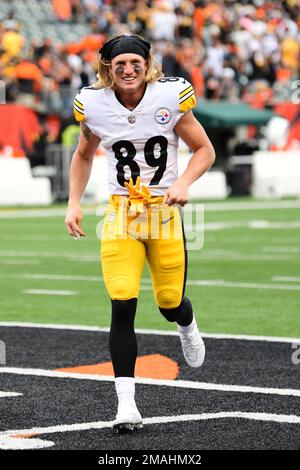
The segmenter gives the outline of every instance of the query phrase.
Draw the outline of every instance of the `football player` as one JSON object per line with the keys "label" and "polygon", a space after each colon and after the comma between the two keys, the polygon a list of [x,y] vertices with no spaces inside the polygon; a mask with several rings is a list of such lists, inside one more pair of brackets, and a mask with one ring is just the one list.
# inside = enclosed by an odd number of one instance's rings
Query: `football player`
{"label": "football player", "polygon": [[[187,269],[187,260],[180,208],[187,203],[189,186],[209,169],[215,158],[214,149],[204,130],[191,111],[196,103],[193,86],[181,77],[164,77],[151,51],[151,45],[137,35],[119,35],[105,43],[100,52],[98,82],[81,90],[74,99],[74,115],[81,125],[80,142],[74,154],[70,170],[70,189],[66,225],[71,236],[85,236],[82,226],[82,211],[80,207],[80,200],[89,179],[94,155],[101,141],[107,153],[108,165],[108,182],[111,195],[105,218],[101,243],[101,258],[104,282],[111,300],[112,312],[109,344],[115,376],[115,386],[118,399],[118,410],[113,429],[120,433],[142,428],[142,419],[135,402],[135,384],[134,373],[137,354],[137,343],[134,327],[134,322],[140,287],[140,281],[146,259],[151,275],[155,300],[162,315],[170,322],[176,322],[185,359],[191,367],[200,367],[204,361],[205,347],[199,332],[190,300],[184,295]],[[177,162],[178,140],[180,136],[193,153],[184,173],[178,178]]]}

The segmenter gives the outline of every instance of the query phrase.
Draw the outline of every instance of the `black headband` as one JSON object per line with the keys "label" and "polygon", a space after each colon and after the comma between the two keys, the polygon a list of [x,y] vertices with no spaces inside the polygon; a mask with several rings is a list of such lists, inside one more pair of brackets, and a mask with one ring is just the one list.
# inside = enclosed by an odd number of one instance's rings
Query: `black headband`
{"label": "black headband", "polygon": [[134,35],[121,35],[105,43],[103,47],[99,51],[105,60],[110,61],[118,55],[126,53],[132,53],[137,54],[141,56],[146,60],[148,59],[149,53],[151,46],[148,42]]}

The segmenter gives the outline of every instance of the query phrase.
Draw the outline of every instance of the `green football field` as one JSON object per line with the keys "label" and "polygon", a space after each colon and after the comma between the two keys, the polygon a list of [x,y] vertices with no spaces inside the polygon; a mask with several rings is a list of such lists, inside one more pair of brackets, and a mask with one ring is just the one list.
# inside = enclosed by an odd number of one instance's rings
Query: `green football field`
{"label": "green football field", "polygon": [[[204,248],[189,251],[189,264],[186,293],[191,298],[200,328],[203,332],[296,337],[300,337],[300,201],[258,201],[238,199],[204,204]],[[85,208],[84,227],[88,237],[75,242],[67,233],[64,224],[64,206],[56,206],[50,209],[0,209],[0,321],[72,324],[84,325],[109,326],[110,318],[110,302],[102,282],[99,252],[99,241],[96,235],[96,227],[99,220],[95,208]],[[138,307],[136,328],[175,329],[160,314],[154,302],[148,273],[145,269]],[[201,220],[199,216],[198,234],[200,238]]]}

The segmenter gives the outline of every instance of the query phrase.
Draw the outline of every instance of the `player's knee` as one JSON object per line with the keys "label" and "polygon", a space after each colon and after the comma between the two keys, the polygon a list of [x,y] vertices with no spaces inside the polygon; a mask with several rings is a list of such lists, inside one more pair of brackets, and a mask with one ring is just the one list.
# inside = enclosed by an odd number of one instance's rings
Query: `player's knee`
{"label": "player's knee", "polygon": [[179,306],[181,301],[182,293],[175,289],[168,287],[167,287],[159,289],[156,293],[156,302],[160,309],[171,309],[175,308]]}
{"label": "player's knee", "polygon": [[114,277],[114,279],[106,283],[106,285],[109,295],[112,300],[125,300],[133,298],[138,296],[137,288],[136,288],[135,284],[132,280],[125,276],[117,276],[119,277]]}
{"label": "player's knee", "polygon": [[167,320],[171,322],[175,322],[175,321],[184,326],[186,326],[190,324],[192,320],[193,314],[192,306],[190,301],[186,296],[181,301],[179,305],[172,308],[165,308],[159,307],[159,309],[162,314]]}

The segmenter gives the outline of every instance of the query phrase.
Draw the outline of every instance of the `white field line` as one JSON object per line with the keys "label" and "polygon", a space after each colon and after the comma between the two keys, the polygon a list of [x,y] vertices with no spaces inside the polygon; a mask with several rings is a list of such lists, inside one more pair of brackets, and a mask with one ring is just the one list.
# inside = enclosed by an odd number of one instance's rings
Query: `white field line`
{"label": "white field line", "polygon": [[[261,248],[274,244],[281,248],[283,241],[282,237],[278,236],[281,234],[257,234],[254,238],[248,235],[241,236],[240,234],[232,234],[228,233],[222,237],[222,243],[226,243],[232,246],[236,243],[245,243],[250,244],[248,243],[259,245],[260,249]],[[294,237],[290,237],[284,236],[284,243],[293,246],[297,241]],[[209,239],[212,241],[219,241],[219,236],[211,234]],[[268,245],[265,244],[268,243]]]}
{"label": "white field line", "polygon": [[[275,261],[273,262],[282,261],[291,261],[295,260],[295,257],[291,255],[285,255],[275,254],[271,255],[263,254],[248,254],[238,253],[226,255],[224,254],[216,254],[207,250],[199,251],[193,253],[193,258],[204,260],[227,261],[233,262],[234,261],[239,261],[243,262],[248,261]],[[80,261],[80,258],[77,260]]]}
{"label": "white field line", "polygon": [[[0,322],[0,326],[7,327],[36,328],[54,329],[61,330],[84,331],[103,332],[108,333],[111,329],[108,327],[86,326],[82,325],[49,324],[45,323],[12,322]],[[201,334],[204,338],[221,339],[229,339],[238,340],[257,341],[274,342],[285,343],[300,343],[300,338],[273,337],[267,336],[243,335],[238,335],[219,333],[207,333],[201,332]],[[141,334],[159,335],[168,336],[178,336],[177,331],[148,329],[135,329],[136,333]]]}
{"label": "white field line", "polygon": [[55,239],[56,240],[60,240],[69,239],[66,237],[61,237],[63,236],[58,237],[54,233],[53,236],[40,234],[40,235],[29,234],[27,235],[0,235],[0,240],[3,241],[47,241]]}
{"label": "white field line", "polygon": [[[204,205],[205,211],[214,212],[249,210],[257,210],[280,209],[287,208],[291,209],[296,208],[300,208],[300,200],[286,201],[273,201],[257,200],[259,201],[241,202],[229,202],[219,201],[221,202],[197,203],[201,206]],[[63,208],[55,208],[21,209],[10,209],[0,210],[0,218],[29,218],[57,216],[64,216],[66,213],[67,207]],[[106,203],[93,207],[87,207],[83,206],[83,210],[84,214],[89,214],[96,215],[96,212],[106,207]],[[191,201],[185,208],[186,212],[193,210],[193,204],[198,204]]]}
{"label": "white field line", "polygon": [[78,293],[77,291],[61,290],[52,290],[34,289],[27,289],[20,291],[25,294],[36,295],[44,295],[63,296],[68,296],[77,295]]}
{"label": "white field line", "polygon": [[[78,256],[78,252],[66,252],[44,251],[19,251],[9,250],[7,251],[0,251],[0,257],[8,257],[12,258],[17,257],[32,258],[30,257],[37,258],[66,258],[74,256],[74,257]],[[96,258],[95,253],[85,253],[86,256],[92,256]],[[98,258],[96,259],[100,259],[100,254]]]}
{"label": "white field line", "polygon": [[[221,287],[228,288],[262,289],[267,290],[277,290],[300,291],[300,285],[280,284],[275,284],[253,283],[218,280],[212,279],[214,280],[188,280],[186,285],[190,286]],[[103,278],[100,276],[78,276],[54,274],[28,274],[24,273],[22,274],[0,274],[0,278],[16,278],[42,280],[59,280],[76,282],[74,281],[102,282]],[[146,279],[142,281],[141,290],[151,290],[150,280]]]}
{"label": "white field line", "polygon": [[245,221],[226,221],[204,222],[204,224],[196,224],[184,223],[184,226],[187,233],[190,231],[191,233],[198,232],[215,231],[228,229],[245,228],[249,228],[254,230],[269,229],[277,230],[286,229],[296,229],[300,228],[300,221],[276,222],[272,222],[265,220],[247,220]]}
{"label": "white field line", "polygon": [[[201,259],[210,259],[236,261],[245,261],[249,260],[258,261],[263,261],[267,260],[272,261],[285,261],[294,260],[294,253],[285,252],[285,255],[280,253],[272,254],[256,254],[242,253],[237,251],[233,252],[232,250],[208,250],[204,249],[194,251],[194,256],[201,257]],[[90,252],[85,253],[71,252],[39,251],[10,251],[0,251],[0,258],[13,258],[11,259],[20,258],[63,258],[71,261],[100,262],[100,255]]]}
{"label": "white field line", "polygon": [[[219,221],[199,223],[190,223],[189,218],[190,217],[183,219],[187,238],[190,236],[192,240],[195,233],[199,233],[241,228],[246,228],[255,230],[268,229],[278,230],[287,229],[296,229],[300,228],[300,221],[291,221],[273,222],[266,220],[257,220],[225,221]],[[7,241],[38,241],[45,242],[52,241],[69,242],[71,239],[67,232],[65,236],[58,236],[53,233],[53,236],[47,235],[34,235],[32,234],[16,236],[12,235],[4,235],[0,236],[0,240]]]}
{"label": "white field line", "polygon": [[272,279],[272,281],[276,281],[291,282],[299,282],[300,284],[300,277],[284,276],[273,276]]}
{"label": "white field line", "polygon": [[272,246],[265,246],[261,248],[263,248],[263,251],[267,252],[276,253],[292,253],[292,254],[296,253],[300,253],[300,246],[276,246],[278,247]]}
{"label": "white field line", "polygon": [[5,260],[1,260],[1,265],[37,265],[41,264],[41,262],[37,260],[30,260],[12,259],[3,259]]}
{"label": "white field line", "polygon": [[[217,261],[234,261],[238,262],[253,261],[292,261],[296,258],[291,254],[272,254],[274,255],[262,254],[259,255],[255,254],[251,255],[250,253],[245,254],[225,255],[216,255],[207,251],[197,250],[195,251],[191,250],[187,247],[188,252],[193,253],[192,257],[196,257],[199,259]],[[62,255],[66,260],[73,262],[100,263],[100,257],[95,255],[89,255],[79,254],[70,256],[66,255]]]}
{"label": "white field line", "polygon": [[281,290],[300,291],[300,286],[295,285],[275,284],[263,284],[255,283],[237,282],[233,282],[221,280],[191,280],[187,282],[187,285],[194,286],[218,287],[233,288],[255,289],[276,290]]}
{"label": "white field line", "polygon": [[[0,433],[0,449],[13,449],[17,450],[26,449],[34,449],[50,447],[56,444],[52,441],[45,440],[34,438],[29,438],[23,437],[19,438],[16,436],[33,435],[40,436],[46,434],[52,434],[69,432],[84,431],[95,429],[103,429],[112,427],[114,421],[97,421],[99,422],[78,423],[74,424],[50,426],[46,427],[35,427],[27,429],[17,430],[11,430]],[[227,411],[228,412],[208,413],[190,415],[166,416],[143,418],[144,425],[159,424],[200,421],[220,419],[242,419],[269,422],[292,424],[300,424],[300,417],[295,415],[284,415],[264,413],[246,412],[237,411],[233,412]]]}
{"label": "white field line", "polygon": [[31,450],[42,449],[56,445],[53,441],[50,441],[41,439],[13,437],[0,434],[0,450]]}
{"label": "white field line", "polygon": [[80,281],[95,282],[99,282],[103,280],[104,279],[100,276],[87,276],[75,275],[53,274],[37,274],[39,273],[33,274],[29,274],[23,273],[25,274],[10,274],[4,275],[6,274],[1,274],[0,277],[22,278],[23,279],[46,280],[53,280],[72,281],[77,281],[82,282]]}
{"label": "white field line", "polygon": [[[136,377],[136,384],[163,386],[191,389],[215,391],[239,393],[254,393],[271,395],[286,396],[300,397],[300,390],[294,389],[286,389],[248,386],[209,383],[192,381],[176,380],[159,380],[147,378],[142,378]],[[114,382],[115,378],[111,376],[103,376],[96,374],[83,374],[67,372],[28,368],[0,367],[0,373],[13,374],[25,376],[32,376],[54,378],[72,379],[79,380],[87,380],[103,382]]]}
{"label": "white field line", "polygon": [[272,222],[265,220],[255,221],[251,221],[250,219],[249,223],[249,227],[253,229],[295,229],[300,228],[300,221],[276,222]]}
{"label": "white field line", "polygon": [[216,212],[246,210],[256,210],[260,209],[261,210],[275,209],[290,208],[288,209],[299,208],[300,210],[300,200],[296,200],[292,201],[264,201],[242,202],[210,203],[204,203],[205,211]]}
{"label": "white field line", "polygon": [[20,396],[24,395],[22,393],[10,392],[4,392],[0,391],[0,398],[13,397]]}
{"label": "white field line", "polygon": [[0,241],[19,241],[17,242],[24,241],[30,241],[30,242],[34,241],[47,242],[51,241],[68,242],[75,239],[68,234],[66,233],[63,237],[62,235],[58,235],[54,233],[53,235],[32,235],[32,234],[16,236],[12,235],[5,235],[5,236],[0,234]]}
{"label": "white field line", "polygon": [[[40,218],[55,217],[64,216],[67,211],[67,207],[63,208],[55,208],[33,209],[10,209],[0,210],[0,218],[6,219],[6,218],[10,219],[19,218],[34,218],[38,217]],[[84,207],[84,214],[89,215],[96,215],[96,207],[92,208]]]}
{"label": "white field line", "polygon": [[[284,423],[296,424],[300,424],[300,416],[263,413],[245,412],[238,411],[232,412],[227,412],[208,413],[198,414],[190,414],[174,416],[161,416],[148,418],[144,418],[143,421],[144,425],[159,424],[204,420],[216,419],[237,418]],[[28,434],[37,434],[37,435],[79,431],[95,429],[104,429],[112,426],[113,421],[97,421],[99,422],[78,423],[74,424],[50,426],[46,427],[36,427],[18,430],[8,430],[0,433],[1,438],[2,437],[14,435],[14,436]]]}

